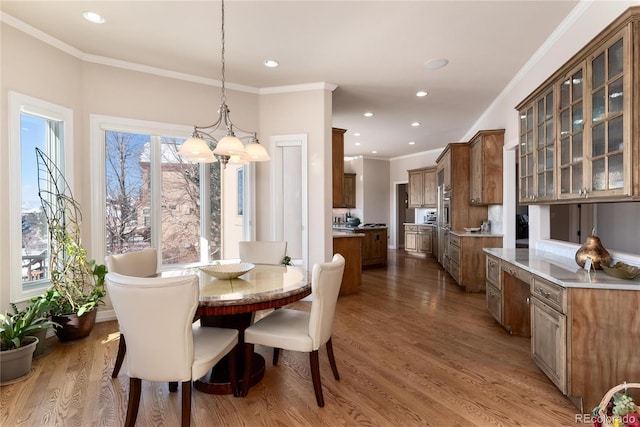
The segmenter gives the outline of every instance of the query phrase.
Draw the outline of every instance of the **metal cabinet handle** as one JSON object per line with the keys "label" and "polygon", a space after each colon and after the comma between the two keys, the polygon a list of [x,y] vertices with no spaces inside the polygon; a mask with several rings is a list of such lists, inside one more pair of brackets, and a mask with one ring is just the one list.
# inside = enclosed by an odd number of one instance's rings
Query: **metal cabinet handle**
{"label": "metal cabinet handle", "polygon": [[528,296],[526,299],[526,305],[529,306],[530,304],[530,299]]}
{"label": "metal cabinet handle", "polygon": [[551,295],[550,292],[547,292],[542,289],[543,288],[538,287],[537,289],[536,287],[536,292],[537,292],[542,296],[548,299],[549,299]]}

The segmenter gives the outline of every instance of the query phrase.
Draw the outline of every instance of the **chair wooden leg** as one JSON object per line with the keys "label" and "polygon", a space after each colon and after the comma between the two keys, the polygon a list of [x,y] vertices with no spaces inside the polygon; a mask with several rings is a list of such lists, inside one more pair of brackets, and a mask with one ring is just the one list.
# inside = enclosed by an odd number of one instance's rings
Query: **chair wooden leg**
{"label": "chair wooden leg", "polygon": [[169,382],[169,391],[172,392],[177,392],[178,388],[178,382]]}
{"label": "chair wooden leg", "polygon": [[118,350],[114,367],[111,377],[113,378],[117,378],[123,362],[126,351],[126,344],[124,335],[120,334]]}
{"label": "chair wooden leg", "polygon": [[228,353],[227,357],[230,383],[232,390],[233,396],[236,397],[240,396],[240,393],[238,385],[237,370],[237,345]]}
{"label": "chair wooden leg", "polygon": [[125,427],[134,427],[136,422],[139,407],[141,392],[141,379],[137,378],[130,378],[129,393],[128,405],[127,410],[125,423]]}
{"label": "chair wooden leg", "polygon": [[280,349],[275,347],[273,349],[273,358],[272,362],[274,366],[278,364]]}
{"label": "chair wooden leg", "polygon": [[313,384],[316,397],[317,403],[319,407],[324,407],[324,402],[321,381],[319,369],[319,363],[318,350],[315,350],[309,353],[310,357],[310,364]]}
{"label": "chair wooden leg", "polygon": [[182,416],[181,423],[182,427],[189,427],[191,420],[191,380],[182,382]]}
{"label": "chair wooden leg", "polygon": [[330,337],[326,344],[327,352],[329,360],[334,376],[335,380],[340,380],[340,378],[335,361],[331,338]]}
{"label": "chair wooden leg", "polygon": [[242,396],[246,397],[248,393],[250,379],[251,373],[252,360],[254,349],[254,344],[245,343],[245,351],[244,368],[242,388]]}

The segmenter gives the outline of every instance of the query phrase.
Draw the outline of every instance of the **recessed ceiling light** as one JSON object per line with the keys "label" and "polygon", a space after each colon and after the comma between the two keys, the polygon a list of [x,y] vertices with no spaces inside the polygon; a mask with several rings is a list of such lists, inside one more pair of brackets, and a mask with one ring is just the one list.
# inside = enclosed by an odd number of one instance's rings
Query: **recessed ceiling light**
{"label": "recessed ceiling light", "polygon": [[278,67],[279,63],[277,60],[272,59],[268,59],[264,61],[264,65],[267,67],[272,68]]}
{"label": "recessed ceiling light", "polygon": [[425,66],[430,69],[437,69],[445,67],[448,63],[448,60],[444,58],[440,58],[438,59],[434,59],[430,60],[425,63]]}
{"label": "recessed ceiling light", "polygon": [[377,151],[373,150],[375,151],[371,151],[372,154],[377,154]]}
{"label": "recessed ceiling light", "polygon": [[411,141],[407,144],[411,145],[415,145],[415,142],[413,141]]}
{"label": "recessed ceiling light", "polygon": [[373,115],[373,113],[371,112],[365,112],[364,115],[366,117],[372,117]]}
{"label": "recessed ceiling light", "polygon": [[87,20],[93,23],[102,23],[106,22],[106,19],[98,13],[89,11],[85,11],[84,13],[83,11],[83,17]]}
{"label": "recessed ceiling light", "polygon": [[361,135],[360,133],[354,133],[353,135],[357,137]]}
{"label": "recessed ceiling light", "polygon": [[419,122],[415,122],[411,123],[411,126],[413,127],[417,127],[421,125],[421,123]]}
{"label": "recessed ceiling light", "polygon": [[362,144],[360,142],[356,142],[355,144],[356,146],[360,146]]}
{"label": "recessed ceiling light", "polygon": [[416,94],[417,97],[424,97],[428,95],[428,92],[426,91],[418,91]]}

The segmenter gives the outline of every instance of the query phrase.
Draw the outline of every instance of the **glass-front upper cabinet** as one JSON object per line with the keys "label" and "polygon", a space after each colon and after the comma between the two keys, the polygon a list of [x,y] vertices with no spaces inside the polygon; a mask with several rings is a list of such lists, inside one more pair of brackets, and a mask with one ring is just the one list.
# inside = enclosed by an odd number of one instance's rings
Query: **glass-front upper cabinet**
{"label": "glass-front upper cabinet", "polygon": [[554,95],[553,86],[520,111],[519,180],[520,187],[519,196],[520,203],[532,203],[548,201],[553,199],[555,195],[554,169],[555,165],[555,134]]}
{"label": "glass-front upper cabinet", "polygon": [[631,194],[631,95],[631,82],[629,70],[631,57],[629,29],[629,25],[589,58],[588,70],[591,77],[590,92],[590,116],[591,122],[589,144],[584,147],[590,161],[590,168],[585,171],[585,197],[618,196]]}
{"label": "glass-front upper cabinet", "polygon": [[584,73],[582,65],[570,72],[559,84],[559,160],[560,183],[559,190],[559,198],[568,198],[581,197],[583,190],[583,154],[584,132],[584,106],[583,87]]}
{"label": "glass-front upper cabinet", "polygon": [[531,203],[534,199],[534,151],[533,147],[534,135],[534,118],[534,107],[531,105],[520,111],[520,124],[519,147],[519,199],[521,203]]}

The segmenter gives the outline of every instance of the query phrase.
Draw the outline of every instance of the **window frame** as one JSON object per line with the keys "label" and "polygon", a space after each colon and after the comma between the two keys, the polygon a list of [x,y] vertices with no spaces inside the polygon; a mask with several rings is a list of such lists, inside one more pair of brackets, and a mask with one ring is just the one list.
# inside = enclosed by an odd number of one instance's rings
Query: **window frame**
{"label": "window frame", "polygon": [[13,91],[9,91],[8,95],[9,119],[8,126],[9,142],[8,146],[9,166],[9,174],[11,181],[9,188],[9,257],[10,301],[16,303],[25,301],[32,297],[40,295],[51,285],[48,279],[37,281],[25,287],[22,281],[22,268],[21,251],[22,247],[21,210],[22,189],[21,146],[21,114],[25,113],[61,122],[62,138],[59,148],[61,163],[56,166],[62,171],[73,193],[77,193],[74,183],[74,165],[73,161],[74,145],[74,120],[73,109],[56,104]]}

